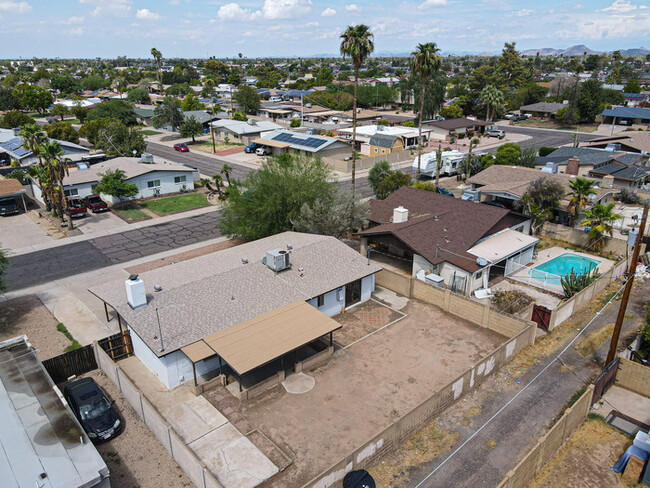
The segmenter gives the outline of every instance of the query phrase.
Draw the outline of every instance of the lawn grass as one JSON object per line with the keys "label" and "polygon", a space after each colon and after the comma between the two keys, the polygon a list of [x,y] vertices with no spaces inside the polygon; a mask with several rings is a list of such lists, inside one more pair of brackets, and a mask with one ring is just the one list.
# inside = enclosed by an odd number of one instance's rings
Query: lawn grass
{"label": "lawn grass", "polygon": [[137,222],[153,218],[135,206],[130,205],[125,207],[117,208],[112,209],[129,222]]}
{"label": "lawn grass", "polygon": [[179,195],[151,200],[139,203],[141,206],[154,213],[161,216],[208,206],[210,205],[207,201],[206,195],[202,193],[186,193]]}
{"label": "lawn grass", "polygon": [[65,335],[68,340],[70,340],[72,344],[70,346],[66,347],[64,351],[65,353],[81,348],[81,346],[72,336],[67,329],[62,323],[58,323],[57,326],[57,330]]}
{"label": "lawn grass", "polygon": [[148,136],[153,135],[157,135],[163,133],[161,132],[149,129],[145,129],[140,131],[140,134]]}

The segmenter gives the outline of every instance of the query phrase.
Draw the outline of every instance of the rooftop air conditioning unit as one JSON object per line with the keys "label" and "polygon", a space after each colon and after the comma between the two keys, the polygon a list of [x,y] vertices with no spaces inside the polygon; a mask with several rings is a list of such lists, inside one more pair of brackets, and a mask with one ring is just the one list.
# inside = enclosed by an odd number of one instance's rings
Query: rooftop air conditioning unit
{"label": "rooftop air conditioning unit", "polygon": [[252,126],[257,125],[256,120],[251,118],[247,120],[247,123]]}
{"label": "rooftop air conditioning unit", "polygon": [[141,155],[140,162],[142,163],[149,164],[153,164],[154,162],[154,158],[153,154],[148,153],[144,153]]}
{"label": "rooftop air conditioning unit", "polygon": [[617,152],[621,150],[621,144],[619,143],[609,143],[605,148],[606,152],[607,151]]}
{"label": "rooftop air conditioning unit", "polygon": [[541,172],[556,174],[558,173],[558,167],[559,169],[558,163],[548,162],[547,162],[543,168],[542,167]]}
{"label": "rooftop air conditioning unit", "polygon": [[264,264],[276,273],[286,269],[290,268],[289,253],[288,251],[281,248],[267,251],[266,255],[262,260]]}
{"label": "rooftop air conditioning unit", "polygon": [[463,192],[461,199],[463,200],[475,202],[480,202],[481,192],[480,190],[472,189],[468,189]]}
{"label": "rooftop air conditioning unit", "polygon": [[382,125],[377,125],[377,131],[384,131],[385,129],[386,128]]}

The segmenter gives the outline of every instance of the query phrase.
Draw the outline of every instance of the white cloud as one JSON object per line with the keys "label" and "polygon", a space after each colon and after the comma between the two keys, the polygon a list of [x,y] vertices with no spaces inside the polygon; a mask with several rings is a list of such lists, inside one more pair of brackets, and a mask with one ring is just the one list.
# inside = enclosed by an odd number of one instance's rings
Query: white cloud
{"label": "white cloud", "polygon": [[138,9],[136,13],[136,18],[142,20],[153,21],[158,20],[162,17],[157,13],[151,11],[151,10],[144,8],[146,9]]}
{"label": "white cloud", "polygon": [[562,38],[576,40],[592,40],[617,39],[631,37],[639,37],[647,34],[647,26],[650,25],[650,9],[641,9],[634,13],[598,13],[583,16],[578,23],[574,22],[555,33]]}
{"label": "white cloud", "polygon": [[251,9],[243,9],[236,3],[230,3],[220,7],[216,15],[222,20],[244,20],[248,19],[251,15]]}
{"label": "white cloud", "polygon": [[335,10],[331,8],[328,8],[324,10],[321,15],[323,17],[330,17],[336,15],[336,10]]}
{"label": "white cloud", "polygon": [[79,24],[83,22],[84,21],[84,17],[70,16],[67,20],[63,21],[61,21],[62,24],[69,25]]}
{"label": "white cloud", "polygon": [[317,27],[319,26],[319,22],[315,21],[311,22],[310,22],[304,25],[304,27],[309,28]]}
{"label": "white cloud", "polygon": [[512,13],[516,16],[525,16],[529,15],[535,11],[528,9],[523,9],[519,10]]}
{"label": "white cloud", "polygon": [[123,17],[127,15],[131,9],[132,1],[130,0],[79,0],[79,3],[96,6],[92,13],[93,16],[102,16]]}
{"label": "white cloud", "polygon": [[349,12],[357,12],[361,10],[360,7],[355,4],[348,4],[350,5],[346,5],[345,9]]}
{"label": "white cloud", "polygon": [[78,28],[74,28],[67,31],[67,34],[71,36],[82,36],[84,33],[84,29],[81,27],[76,27]]}
{"label": "white cloud", "polygon": [[30,12],[32,10],[32,6],[28,3],[24,1],[19,2],[9,1],[0,1],[0,11],[21,14]]}
{"label": "white cloud", "polygon": [[609,7],[600,10],[604,12],[609,12],[622,13],[629,12],[635,10],[639,8],[648,8],[645,6],[640,7],[634,4],[627,0],[615,0],[613,4]]}
{"label": "white cloud", "polygon": [[446,6],[448,2],[447,0],[426,0],[421,4],[420,4],[418,8],[421,9],[435,8],[438,7]]}
{"label": "white cloud", "polygon": [[288,19],[302,16],[311,11],[311,0],[265,0],[261,11],[264,18],[272,20],[283,19]]}

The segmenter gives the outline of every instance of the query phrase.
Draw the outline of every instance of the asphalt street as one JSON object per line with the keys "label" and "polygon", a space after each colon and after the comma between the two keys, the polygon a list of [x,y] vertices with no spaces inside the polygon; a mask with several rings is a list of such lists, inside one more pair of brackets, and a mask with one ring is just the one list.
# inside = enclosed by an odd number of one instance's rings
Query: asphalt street
{"label": "asphalt street", "polygon": [[9,291],[17,290],[46,283],[78,274],[99,269],[108,266],[127,262],[132,260],[215,238],[220,236],[217,226],[221,212],[211,212],[204,214],[180,219],[85,241],[78,242],[11,257],[3,277]]}
{"label": "asphalt street", "polygon": [[[523,148],[531,146],[540,147],[544,146],[549,147],[557,147],[573,143],[573,132],[553,130],[549,130],[529,128],[513,126],[499,126],[498,128],[508,133],[527,135],[532,137],[532,139],[528,139],[520,144]],[[596,135],[578,133],[578,141],[585,142],[600,137]]]}
{"label": "asphalt street", "polygon": [[[545,432],[572,395],[584,385],[583,380],[589,382],[594,380],[602,369],[609,345],[607,340],[596,352],[594,357],[583,358],[571,347],[563,354],[562,359],[566,367],[557,360],[529,387],[497,416],[480,432],[424,482],[424,478],[441,465],[449,453],[410,471],[409,488],[466,487],[493,487],[498,485],[504,477]],[[449,414],[443,414],[439,419],[447,429],[459,432],[461,436],[452,448],[451,453],[482,426],[520,390],[532,380],[543,368],[547,366],[575,335],[572,335],[566,342],[548,357],[542,359],[521,377],[519,386],[514,380],[509,379],[509,384],[499,385],[498,392],[485,392],[480,414],[472,417],[467,426],[447,418]],[[636,286],[632,293],[626,316],[644,317],[644,309],[650,295],[650,280]],[[594,321],[584,334],[590,334],[615,321],[620,301],[614,300]],[[625,319],[621,337],[628,335],[638,326],[632,319]]]}

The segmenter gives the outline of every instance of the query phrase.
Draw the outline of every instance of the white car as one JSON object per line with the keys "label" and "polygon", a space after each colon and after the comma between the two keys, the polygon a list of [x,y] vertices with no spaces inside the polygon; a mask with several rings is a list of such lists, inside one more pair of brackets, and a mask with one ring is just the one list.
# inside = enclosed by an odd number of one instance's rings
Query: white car
{"label": "white car", "polygon": [[273,96],[269,98],[270,103],[271,102],[282,102],[282,98],[278,96]]}
{"label": "white car", "polygon": [[257,154],[255,155],[262,156],[271,155],[272,153],[271,148],[270,148],[266,146],[260,146],[262,147],[258,147],[255,152]]}

